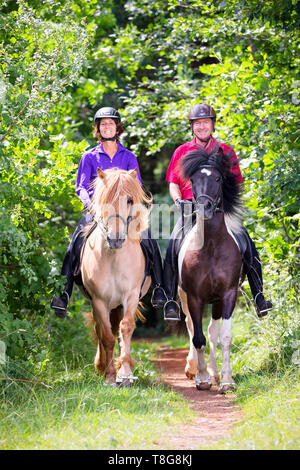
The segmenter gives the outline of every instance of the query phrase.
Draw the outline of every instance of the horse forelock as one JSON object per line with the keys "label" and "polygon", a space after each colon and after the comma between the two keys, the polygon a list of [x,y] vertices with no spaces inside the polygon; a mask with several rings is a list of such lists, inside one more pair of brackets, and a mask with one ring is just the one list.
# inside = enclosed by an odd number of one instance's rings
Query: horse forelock
{"label": "horse forelock", "polygon": [[179,169],[181,175],[185,180],[189,180],[195,172],[202,168],[209,167],[216,169],[222,176],[222,188],[224,212],[227,214],[234,214],[240,219],[242,211],[241,196],[241,188],[231,170],[234,164],[232,161],[230,156],[224,153],[221,147],[215,146],[209,154],[205,149],[201,147],[186,154],[179,163],[180,167]]}
{"label": "horse forelock", "polygon": [[147,196],[140,184],[138,178],[129,173],[129,171],[117,169],[104,170],[104,178],[97,177],[93,183],[94,190],[93,201],[96,205],[111,204],[115,204],[122,195],[132,199],[133,203],[136,204],[142,202],[148,204],[152,203],[152,196]]}
{"label": "horse forelock", "polygon": [[[133,210],[133,218],[139,219],[141,224],[141,228],[146,229],[148,226],[148,220],[149,210],[145,208],[144,204],[151,205],[152,203],[152,196],[145,193],[137,177],[133,175],[128,171],[117,169],[104,170],[104,177],[98,177],[93,181],[92,185],[94,189],[94,193],[92,197],[92,204],[89,209],[94,217],[98,218],[103,216],[102,210],[107,205],[112,205],[116,207],[116,212],[118,209],[118,202],[123,197],[132,199],[133,207],[138,208],[139,209]],[[140,210],[143,205],[144,210]],[[88,226],[86,231],[88,234]]]}

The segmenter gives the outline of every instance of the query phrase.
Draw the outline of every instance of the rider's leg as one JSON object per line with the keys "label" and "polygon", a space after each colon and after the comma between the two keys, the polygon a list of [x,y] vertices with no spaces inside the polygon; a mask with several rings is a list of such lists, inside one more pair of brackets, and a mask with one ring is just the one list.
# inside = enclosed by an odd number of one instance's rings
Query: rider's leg
{"label": "rider's leg", "polygon": [[141,245],[147,252],[151,262],[151,267],[150,271],[152,280],[154,287],[152,295],[151,300],[153,307],[158,308],[163,308],[166,301],[166,295],[163,288],[163,274],[162,259],[160,249],[157,240],[152,238],[151,235],[150,230],[147,230],[141,240]]}
{"label": "rider's leg", "polygon": [[175,226],[171,235],[170,240],[168,245],[164,262],[164,289],[167,297],[167,301],[164,306],[164,320],[180,320],[180,307],[176,300],[177,295],[178,277],[178,260],[177,255],[173,249],[175,237],[177,237],[179,232],[182,227],[182,218],[180,217]]}
{"label": "rider's leg", "polygon": [[274,307],[271,302],[265,300],[263,293],[263,282],[261,265],[260,258],[254,243],[248,235],[250,241],[251,249],[251,254],[252,262],[251,266],[247,266],[246,272],[251,291],[254,298],[255,305],[258,317],[262,317],[268,314],[266,313]]}
{"label": "rider's leg", "polygon": [[92,221],[91,215],[88,213],[83,216],[78,225],[73,235],[65,257],[63,262],[62,271],[62,275],[65,275],[67,279],[64,289],[63,293],[58,297],[54,295],[51,301],[50,307],[54,310],[56,315],[61,318],[66,317],[67,313],[67,309],[69,302],[70,298],[72,294],[74,282],[73,269],[74,265],[79,258],[81,249],[83,243],[82,232],[85,226]]}

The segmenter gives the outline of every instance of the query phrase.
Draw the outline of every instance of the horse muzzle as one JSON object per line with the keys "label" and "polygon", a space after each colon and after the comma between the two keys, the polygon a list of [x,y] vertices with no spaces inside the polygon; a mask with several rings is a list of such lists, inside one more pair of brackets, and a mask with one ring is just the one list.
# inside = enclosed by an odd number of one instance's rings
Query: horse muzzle
{"label": "horse muzzle", "polygon": [[203,197],[198,197],[196,203],[197,211],[203,219],[208,220],[210,220],[213,216],[215,211],[215,207],[211,198]]}
{"label": "horse muzzle", "polygon": [[122,248],[123,244],[123,243],[125,240],[125,238],[123,237],[113,238],[109,238],[111,237],[107,236],[107,242],[110,249],[118,249]]}

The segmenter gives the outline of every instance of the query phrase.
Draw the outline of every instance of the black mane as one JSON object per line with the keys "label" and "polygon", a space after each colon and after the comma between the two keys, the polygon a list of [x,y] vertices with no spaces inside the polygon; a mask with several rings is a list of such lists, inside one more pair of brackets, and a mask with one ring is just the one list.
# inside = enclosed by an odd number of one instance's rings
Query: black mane
{"label": "black mane", "polygon": [[211,167],[217,170],[222,176],[223,180],[222,187],[224,212],[228,214],[238,213],[241,208],[241,190],[240,186],[236,181],[235,175],[231,171],[235,163],[232,161],[230,156],[225,154],[224,153],[221,147],[217,147],[212,150],[210,154],[203,148],[199,146],[199,148],[188,153],[180,161],[180,170],[183,178],[188,180],[198,169],[205,167]]}

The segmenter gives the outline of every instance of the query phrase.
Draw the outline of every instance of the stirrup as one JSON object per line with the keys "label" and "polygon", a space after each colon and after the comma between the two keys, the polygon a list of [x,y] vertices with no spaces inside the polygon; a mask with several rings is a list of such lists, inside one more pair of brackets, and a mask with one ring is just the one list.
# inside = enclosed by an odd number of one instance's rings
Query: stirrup
{"label": "stirrup", "polygon": [[[265,300],[265,299],[262,292],[258,292],[256,295],[254,300],[255,306],[256,311],[259,318],[266,316],[269,311],[273,309],[273,304],[269,301]],[[262,303],[263,301],[265,305],[264,306],[262,309],[260,309],[256,300],[258,295],[259,295],[261,294],[263,298]]]}
{"label": "stirrup", "polygon": [[62,306],[56,305],[53,303],[58,300],[63,304],[63,302],[60,297],[53,296],[53,297],[51,301],[50,306],[54,311],[56,315],[60,318],[65,318],[67,314],[67,309],[69,302],[70,298],[68,292],[64,291],[62,295],[65,294],[66,294],[67,298],[67,302],[66,306]]}
{"label": "stirrup", "polygon": [[[180,307],[178,303],[175,300],[171,299],[166,302],[164,308],[164,320],[169,320],[178,321],[181,319],[180,312]],[[167,310],[167,306],[172,303],[174,308],[169,312],[165,311]]]}
{"label": "stirrup", "polygon": [[[152,292],[151,301],[152,306],[155,308],[163,308],[167,300],[167,297],[165,292],[162,286],[158,285],[156,286],[155,286]],[[162,295],[156,299],[155,298],[156,291],[160,289],[162,294]]]}

